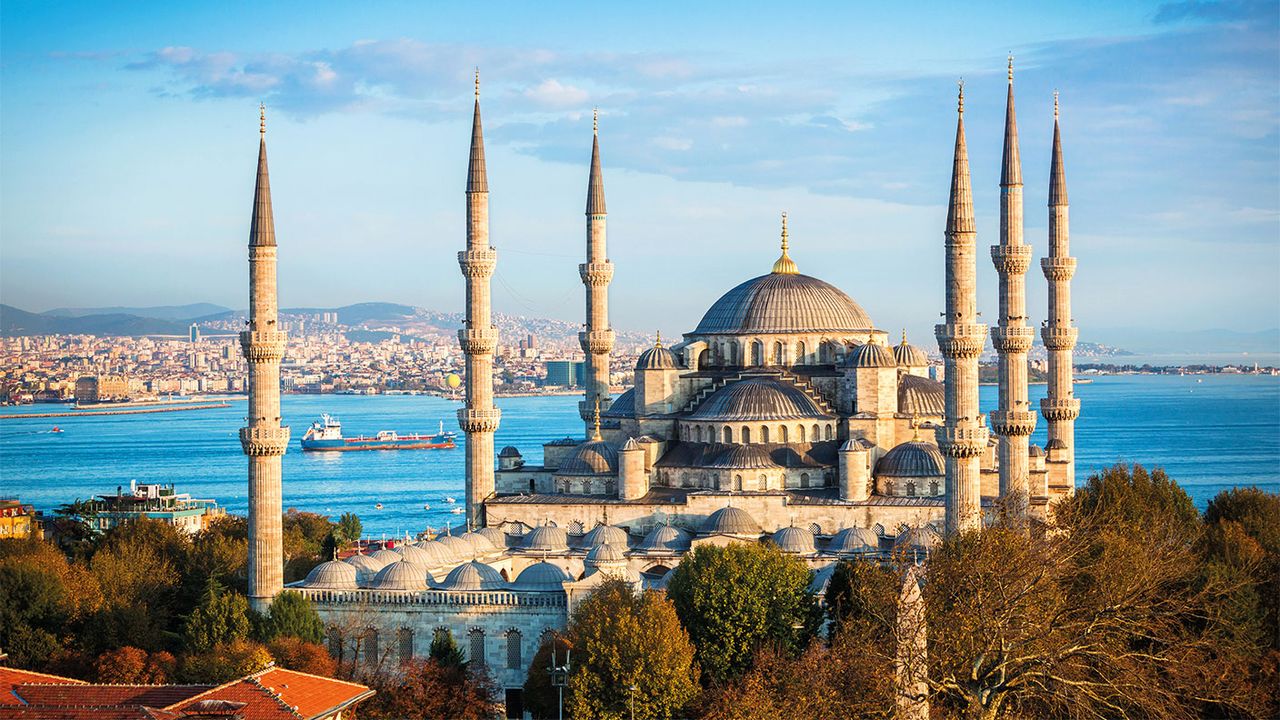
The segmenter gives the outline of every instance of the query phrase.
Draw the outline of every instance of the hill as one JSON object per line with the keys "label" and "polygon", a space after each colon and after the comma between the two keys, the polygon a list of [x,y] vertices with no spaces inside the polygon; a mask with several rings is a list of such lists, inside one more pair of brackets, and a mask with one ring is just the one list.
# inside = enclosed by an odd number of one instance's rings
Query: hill
{"label": "hill", "polygon": [[6,305],[0,305],[0,335],[11,337],[58,334],[86,334],[106,336],[185,335],[188,330],[188,322],[151,318],[125,313],[109,313],[72,317],[33,313]]}
{"label": "hill", "polygon": [[73,318],[97,315],[128,315],[161,320],[188,321],[208,316],[230,312],[230,308],[210,303],[191,303],[193,304],[144,307],[130,307],[120,306],[96,308],[56,308],[39,314],[44,316]]}

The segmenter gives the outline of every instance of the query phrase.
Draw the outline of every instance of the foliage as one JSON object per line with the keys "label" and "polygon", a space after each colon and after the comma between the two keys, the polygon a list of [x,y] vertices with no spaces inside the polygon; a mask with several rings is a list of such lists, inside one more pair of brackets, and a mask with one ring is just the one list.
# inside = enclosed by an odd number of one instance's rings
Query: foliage
{"label": "foliage", "polygon": [[280,637],[293,637],[309,643],[320,643],[324,638],[324,625],[308,599],[297,591],[285,590],[278,594],[273,601],[262,623],[261,639],[268,642]]}
{"label": "foliage", "polygon": [[1245,586],[1236,597],[1233,609],[1237,614],[1236,624],[1241,640],[1270,648],[1273,653],[1273,661],[1280,662],[1280,495],[1265,492],[1255,488],[1234,488],[1222,492],[1210,501],[1205,513],[1206,530],[1203,541],[1208,572],[1232,574],[1245,580]]}
{"label": "foliage", "polygon": [[[123,642],[150,650],[161,649],[167,641],[162,632],[178,609],[181,578],[169,556],[162,554],[166,543],[156,542],[156,537],[141,533],[131,537],[118,536],[93,554],[88,566],[103,594],[102,610],[90,626],[94,649],[107,649]],[[146,525],[161,525],[149,521]]]}
{"label": "foliage", "polygon": [[1200,518],[1189,496],[1159,467],[1149,472],[1143,466],[1118,464],[1091,476],[1084,487],[1057,506],[1056,517],[1058,524],[1068,526],[1092,525],[1131,528],[1138,531],[1150,527],[1170,531],[1189,541],[1195,537],[1200,527]]}
{"label": "foliage", "polygon": [[352,512],[345,512],[340,517],[333,534],[337,540],[341,543],[347,544],[355,542],[360,539],[363,533],[362,523],[358,515]]}
{"label": "foliage", "polygon": [[247,582],[248,526],[246,518],[228,515],[214,519],[194,539],[181,569],[184,578],[183,596],[188,604],[195,604],[209,579],[242,593],[247,593]]}
{"label": "foliage", "polygon": [[891,639],[896,617],[896,605],[902,581],[898,572],[875,562],[845,560],[839,562],[834,569],[824,598],[828,620],[828,634],[833,640],[848,624],[854,632],[873,635],[878,639]]}
{"label": "foliage", "polygon": [[553,685],[550,670],[553,662],[558,666],[563,666],[569,656],[570,644],[566,637],[558,633],[549,632],[544,634],[538,649],[530,662],[528,673],[523,689],[523,702],[525,710],[529,711],[535,718],[544,719],[557,717],[561,690]]}
{"label": "foliage", "polygon": [[1214,525],[1226,522],[1238,522],[1246,533],[1257,541],[1266,552],[1273,554],[1280,553],[1280,495],[1252,488],[1231,488],[1220,493],[1209,502],[1204,515],[1206,525]]}
{"label": "foliage", "polygon": [[440,717],[454,720],[491,720],[501,712],[501,705],[497,702],[499,688],[483,669],[452,665],[444,665],[433,659],[411,661],[394,674],[380,674],[366,680],[378,693],[360,707],[360,717],[375,720],[382,718],[400,720],[435,720]]}
{"label": "foliage", "polygon": [[290,507],[283,516],[283,553],[285,561],[284,581],[288,583],[304,579],[311,569],[321,562],[333,559],[322,554],[325,538],[334,530],[335,525],[325,516],[309,512],[302,512]]}
{"label": "foliage", "polygon": [[697,649],[697,658],[707,680],[724,680],[737,676],[749,668],[753,654],[762,645],[773,643],[790,652],[798,652],[816,632],[821,622],[821,613],[808,589],[811,573],[803,563],[766,544],[734,544],[722,547],[710,546],[699,547],[686,557],[674,571],[668,586],[668,595]]}
{"label": "foliage", "polygon": [[227,643],[219,644],[207,651],[186,654],[179,666],[177,677],[179,682],[194,684],[221,684],[265,669],[274,660],[268,650],[262,644],[246,639],[238,639]]}
{"label": "foliage", "polygon": [[196,653],[207,653],[217,646],[248,638],[250,629],[248,601],[243,596],[226,590],[210,579],[200,602],[187,618],[184,624],[184,640],[188,649]]}
{"label": "foliage", "polygon": [[98,682],[113,684],[166,684],[173,673],[176,665],[175,658],[170,653],[163,651],[152,653],[130,646],[125,646],[100,654],[94,662],[94,674]]}
{"label": "foliage", "polygon": [[72,603],[63,584],[52,570],[25,563],[7,562],[0,565],[0,646],[8,651],[14,664],[21,667],[36,667],[50,661],[61,647],[59,636],[71,613]]}
{"label": "foliage", "polygon": [[569,680],[568,712],[575,718],[622,718],[632,709],[638,716],[646,718],[670,718],[677,715],[697,694],[699,672],[693,661],[694,651],[670,601],[655,591],[636,596],[629,583],[617,579],[606,581],[576,608],[570,621],[568,633],[577,651]]}
{"label": "foliage", "polygon": [[446,629],[435,633],[430,644],[428,656],[443,667],[450,668],[463,668],[467,663],[451,632]]}
{"label": "foliage", "polygon": [[338,667],[336,660],[330,655],[326,647],[320,644],[307,642],[296,637],[282,636],[270,641],[267,645],[267,649],[278,665],[288,669],[329,677],[336,676]]}

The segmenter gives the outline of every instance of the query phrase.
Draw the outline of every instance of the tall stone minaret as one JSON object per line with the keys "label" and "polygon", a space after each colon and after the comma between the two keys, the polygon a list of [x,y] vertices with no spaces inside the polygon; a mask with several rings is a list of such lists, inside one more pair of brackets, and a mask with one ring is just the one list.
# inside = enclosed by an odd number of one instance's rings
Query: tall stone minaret
{"label": "tall stone minaret", "polygon": [[1003,511],[1016,521],[1024,520],[1029,503],[1029,436],[1034,431],[1036,416],[1029,406],[1027,353],[1033,343],[1034,329],[1026,325],[1025,278],[1032,256],[1032,247],[1023,243],[1023,192],[1014,101],[1013,59],[1010,55],[1008,70],[1008,89],[1001,180],[1001,209],[1000,244],[991,247],[991,256],[999,277],[999,326],[992,331],[992,342],[998,354],[999,408],[991,417],[993,430],[999,437],[999,488]]}
{"label": "tall stone minaret", "polygon": [[277,279],[277,251],[271,202],[265,139],[265,108],[260,106],[260,142],[253,211],[249,239],[250,292],[249,329],[240,333],[242,351],[248,363],[248,424],[238,432],[243,451],[248,457],[249,506],[248,593],[251,606],[259,612],[265,611],[283,587],[282,510],[282,457],[289,443],[290,428],[281,426],[280,393],[280,364],[285,348],[286,337],[278,322]]}
{"label": "tall stone minaret", "polygon": [[1054,129],[1049,190],[1049,257],[1041,259],[1041,265],[1048,283],[1049,319],[1040,334],[1049,353],[1049,376],[1047,397],[1041,401],[1041,411],[1048,423],[1048,461],[1065,464],[1065,473],[1062,479],[1068,493],[1075,488],[1074,465],[1074,421],[1079,416],[1080,404],[1073,391],[1073,351],[1079,331],[1072,324],[1070,297],[1070,283],[1078,263],[1069,250],[1068,203],[1058,116],[1058,100],[1055,92],[1054,105]]}
{"label": "tall stone minaret", "polygon": [[949,209],[945,234],[946,260],[946,322],[935,327],[936,338],[945,361],[945,426],[936,430],[938,444],[946,458],[946,530],[948,534],[982,527],[979,456],[986,450],[988,433],[979,411],[978,384],[978,358],[985,344],[986,326],[976,323],[976,234],[963,117],[963,86],[961,82],[958,98],[958,116]]}
{"label": "tall stone minaret", "polygon": [[459,425],[466,434],[465,482],[466,486],[466,519],[470,527],[483,527],[483,502],[494,493],[494,433],[499,425],[500,411],[493,406],[493,357],[497,343],[497,329],[492,323],[490,281],[496,265],[497,253],[489,244],[488,193],[479,98],[479,74],[477,70],[475,82],[475,101],[469,165],[466,190],[467,224],[467,249],[458,253],[459,264],[466,281],[467,302],[465,327],[459,331],[460,345],[465,355],[466,373],[466,406],[458,411]]}
{"label": "tall stone minaret", "polygon": [[586,360],[585,398],[580,403],[580,417],[584,420],[586,436],[590,437],[593,430],[593,415],[596,408],[609,406],[609,360],[615,337],[609,325],[608,310],[608,287],[613,275],[613,266],[606,254],[606,210],[598,138],[598,113],[593,116],[593,143],[586,206],[586,262],[579,265],[580,277],[585,287],[586,303],[586,330],[578,335]]}

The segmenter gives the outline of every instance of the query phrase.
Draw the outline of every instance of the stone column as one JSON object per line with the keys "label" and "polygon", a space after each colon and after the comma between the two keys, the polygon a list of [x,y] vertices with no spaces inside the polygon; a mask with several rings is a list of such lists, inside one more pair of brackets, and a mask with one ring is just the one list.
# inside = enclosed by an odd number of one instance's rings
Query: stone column
{"label": "stone column", "polygon": [[466,280],[466,326],[459,331],[459,342],[465,356],[466,380],[466,404],[458,413],[459,425],[466,434],[465,474],[466,520],[471,528],[484,527],[483,502],[495,493],[494,434],[499,425],[500,411],[493,405],[493,360],[498,334],[491,317],[490,280],[496,266],[497,252],[489,243],[488,210],[488,192],[479,101],[479,78],[477,73],[471,149],[466,194],[467,220],[467,249],[458,253],[459,267]]}
{"label": "stone column", "polygon": [[1023,242],[1023,192],[1014,101],[1012,56],[1009,60],[1007,106],[1001,181],[1001,213],[1000,244],[991,247],[992,260],[999,275],[999,325],[992,333],[993,344],[998,354],[999,409],[992,414],[992,426],[999,438],[999,489],[1003,512],[1016,524],[1024,524],[1029,503],[1029,436],[1034,431],[1036,415],[1029,406],[1027,353],[1033,343],[1034,330],[1026,325],[1025,276],[1030,264],[1033,249]]}
{"label": "stone column", "polygon": [[280,396],[280,363],[284,353],[286,337],[278,322],[277,277],[277,251],[271,203],[265,139],[265,112],[263,108],[260,120],[260,143],[253,213],[249,238],[250,304],[249,328],[239,334],[241,347],[248,364],[248,407],[247,426],[238,431],[242,449],[248,457],[249,510],[248,591],[250,604],[257,612],[264,612],[283,587],[282,510],[282,457],[289,443],[290,429],[281,425]]}
{"label": "stone column", "polygon": [[935,327],[935,334],[945,362],[945,425],[936,431],[936,440],[946,459],[946,531],[952,533],[980,528],[982,524],[980,481],[980,456],[986,449],[988,432],[979,411],[978,390],[978,358],[985,344],[986,326],[976,323],[976,236],[963,117],[963,88],[961,84],[958,102],[958,118],[946,239],[946,322]]}
{"label": "stone column", "polygon": [[584,420],[586,437],[592,434],[592,418],[596,407],[608,409],[610,397],[609,364],[615,336],[609,325],[608,308],[608,287],[613,275],[613,264],[607,259],[606,244],[606,208],[599,151],[598,115],[593,120],[593,142],[586,207],[586,229],[587,233],[586,262],[579,265],[580,276],[586,291],[586,330],[578,335],[585,357],[585,398],[579,403],[580,417]]}

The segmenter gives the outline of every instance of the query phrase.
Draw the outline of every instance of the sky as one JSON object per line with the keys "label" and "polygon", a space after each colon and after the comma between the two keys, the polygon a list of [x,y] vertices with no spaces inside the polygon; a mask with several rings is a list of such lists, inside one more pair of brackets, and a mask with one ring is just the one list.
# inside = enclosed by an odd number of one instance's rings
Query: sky
{"label": "sky", "polygon": [[[0,302],[38,312],[60,306],[150,305],[213,302],[240,309],[247,305],[246,245],[256,159],[259,102],[265,103],[283,306],[329,306],[384,300],[455,312],[463,307],[463,282],[455,258],[464,241],[464,193],[474,68],[480,68],[491,208],[491,239],[499,254],[493,306],[503,312],[581,322],[586,188],[593,106],[598,108],[608,210],[612,323],[623,330],[688,332],[719,294],[769,269],[778,254],[779,214],[788,212],[793,257],[801,271],[834,283],[858,301],[881,328],[927,338],[943,305],[943,235],[955,127],[956,81],[965,80],[965,117],[978,226],[980,310],[996,318],[997,278],[984,248],[998,242],[999,183],[1008,54],[1014,55],[1027,241],[1045,255],[1053,91],[1060,91],[1073,253],[1079,260],[1072,301],[1083,341],[1102,328],[1258,330],[1280,326],[1280,4],[1272,2],[849,3],[706,2],[593,3],[131,3],[6,1],[0,5]],[[1044,318],[1046,282],[1035,266],[1028,276],[1029,315]]]}

